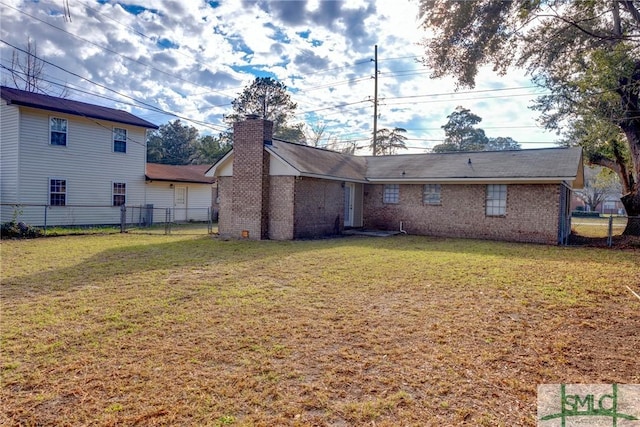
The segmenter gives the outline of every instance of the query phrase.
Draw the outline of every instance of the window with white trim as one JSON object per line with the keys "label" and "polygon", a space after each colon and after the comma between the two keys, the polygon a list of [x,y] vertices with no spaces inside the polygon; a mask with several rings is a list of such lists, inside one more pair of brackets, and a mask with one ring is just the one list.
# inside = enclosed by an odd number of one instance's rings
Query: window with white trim
{"label": "window with white trim", "polygon": [[68,123],[67,119],[60,118],[54,117],[50,117],[50,145],[65,146],[67,145],[67,135]]}
{"label": "window with white trim", "polygon": [[441,205],[441,184],[425,184],[423,187],[423,203],[427,205]]}
{"label": "window with white trim", "polygon": [[126,183],[113,182],[112,189],[112,194],[113,206],[121,206],[126,204]]}
{"label": "window with white trim", "polygon": [[486,216],[503,216],[506,214],[507,192],[507,185],[501,184],[491,184],[487,185],[486,196]]}
{"label": "window with white trim", "polygon": [[50,206],[66,206],[66,194],[67,196],[66,179],[51,178],[49,181],[49,202]]}
{"label": "window with white trim", "polygon": [[127,145],[127,130],[122,128],[113,128],[113,151],[115,152],[126,153]]}
{"label": "window with white trim", "polygon": [[399,184],[385,184],[383,192],[383,203],[394,204],[399,203]]}

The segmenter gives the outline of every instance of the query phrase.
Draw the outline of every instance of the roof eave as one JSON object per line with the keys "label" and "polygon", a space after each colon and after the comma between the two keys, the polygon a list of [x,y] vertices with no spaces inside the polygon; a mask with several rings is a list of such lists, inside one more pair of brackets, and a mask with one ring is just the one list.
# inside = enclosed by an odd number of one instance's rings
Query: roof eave
{"label": "roof eave", "polygon": [[571,182],[577,179],[574,175],[570,177],[446,177],[404,178],[392,177],[386,178],[367,178],[368,183],[389,184],[393,183],[402,184],[442,183],[450,183],[454,184],[467,183],[481,184],[482,183],[515,183],[524,184],[528,183],[539,184],[550,184],[561,183],[566,181]]}
{"label": "roof eave", "polygon": [[193,179],[168,178],[164,177],[151,177],[147,175],[145,175],[145,180],[148,181],[172,182],[180,182],[198,184],[212,184],[216,181],[205,181]]}
{"label": "roof eave", "polygon": [[21,101],[11,100],[7,100],[7,105],[14,105],[37,109],[67,114],[80,117],[84,117],[124,124],[134,126],[150,129],[159,129],[159,126],[145,121],[140,118],[141,122],[136,122],[111,118],[96,114],[81,114],[71,109],[63,108],[59,108],[47,106],[43,106],[36,103],[32,103]]}
{"label": "roof eave", "polygon": [[352,182],[357,183],[361,183],[365,184],[369,182],[366,180],[347,177],[333,176],[329,175],[315,174],[302,172],[297,176],[305,177],[321,179],[339,181]]}
{"label": "roof eave", "polygon": [[226,163],[227,159],[229,159],[233,154],[233,150],[232,148],[216,162],[206,171],[205,171],[204,175],[208,177],[215,177],[217,176],[216,172],[217,172],[218,167]]}

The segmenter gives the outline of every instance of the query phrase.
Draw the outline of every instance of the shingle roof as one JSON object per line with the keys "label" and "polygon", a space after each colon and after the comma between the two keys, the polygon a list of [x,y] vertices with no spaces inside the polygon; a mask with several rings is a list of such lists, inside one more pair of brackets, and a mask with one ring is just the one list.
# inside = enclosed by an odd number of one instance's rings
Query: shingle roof
{"label": "shingle roof", "polygon": [[8,87],[0,86],[0,97],[11,104],[70,114],[79,116],[105,120],[153,129],[157,129],[158,126],[125,111],[67,99],[36,93],[30,92]]}
{"label": "shingle roof", "polygon": [[366,162],[364,157],[356,156],[349,156],[337,152],[319,148],[277,140],[273,140],[271,145],[265,145],[266,149],[297,170],[302,174],[311,176],[322,177],[329,179],[336,179],[360,181],[364,181],[366,169]]}
{"label": "shingle roof", "polygon": [[163,164],[147,163],[145,177],[146,175],[147,180],[168,181],[211,184],[216,181],[214,177],[206,177],[205,173],[210,167],[210,165],[169,165]]}
{"label": "shingle roof", "polygon": [[387,156],[354,156],[292,143],[274,140],[272,146],[265,146],[268,151],[274,154],[304,175],[368,182],[416,182],[501,181],[529,181],[533,182],[558,181],[570,181],[578,188],[582,186],[582,152],[580,148],[557,148],[518,150],[509,151],[411,154]]}
{"label": "shingle roof", "polygon": [[[553,183],[568,182],[575,188],[582,188],[584,181],[582,159],[582,149],[578,147],[476,152],[410,154],[386,156],[355,156],[274,139],[271,144],[265,144],[265,150],[293,169],[289,173],[297,175],[357,182],[386,183],[492,183]],[[218,168],[228,164],[233,155],[233,149],[209,169],[208,174],[218,175]]]}
{"label": "shingle roof", "polygon": [[387,180],[391,179],[410,180],[506,179],[546,179],[575,178],[582,163],[582,152],[580,148],[549,148],[506,151],[494,151],[418,154],[387,156],[367,157],[367,180]]}

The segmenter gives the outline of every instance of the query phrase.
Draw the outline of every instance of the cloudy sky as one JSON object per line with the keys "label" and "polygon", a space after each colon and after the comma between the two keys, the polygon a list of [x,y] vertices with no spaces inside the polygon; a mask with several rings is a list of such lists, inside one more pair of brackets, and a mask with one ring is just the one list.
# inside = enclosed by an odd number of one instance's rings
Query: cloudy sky
{"label": "cloudy sky", "polygon": [[[127,110],[158,125],[179,118],[198,128],[202,134],[216,134],[225,128],[222,116],[231,112],[231,101],[257,76],[275,77],[286,85],[298,106],[296,120],[311,126],[326,125],[325,136],[347,143],[367,146],[373,126],[374,68],[374,45],[378,46],[379,87],[378,128],[405,127],[411,152],[420,152],[442,141],[447,117],[459,104],[484,118],[480,125],[490,137],[509,136],[522,143],[523,148],[551,147],[557,136],[537,126],[536,113],[527,108],[540,92],[520,70],[498,77],[489,69],[482,71],[473,90],[456,90],[451,79],[431,80],[429,70],[419,62],[423,51],[419,43],[427,34],[418,27],[416,0],[295,0],[283,1],[125,0],[1,0],[0,50],[3,84],[7,83],[13,47],[25,49],[28,38],[36,42],[38,56],[46,61],[45,72],[52,94],[58,93],[62,84],[69,88],[68,98]],[[363,148],[358,153],[370,154]]]}

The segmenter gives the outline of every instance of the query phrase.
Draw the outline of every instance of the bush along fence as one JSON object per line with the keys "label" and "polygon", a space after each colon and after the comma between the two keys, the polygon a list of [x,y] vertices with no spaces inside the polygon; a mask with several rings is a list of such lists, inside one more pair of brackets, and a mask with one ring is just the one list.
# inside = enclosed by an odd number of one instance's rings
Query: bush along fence
{"label": "bush along fence", "polygon": [[162,231],[166,234],[170,234],[176,227],[182,227],[189,224],[199,224],[198,229],[211,233],[213,229],[213,224],[217,213],[211,208],[186,208],[188,209],[157,207],[152,205],[134,206],[114,206],[76,205],[56,206],[37,204],[0,204],[0,213],[3,237],[36,237],[40,235],[45,235],[53,229],[74,229],[78,230],[87,229],[102,229],[106,232],[127,232],[135,230],[147,230]]}

